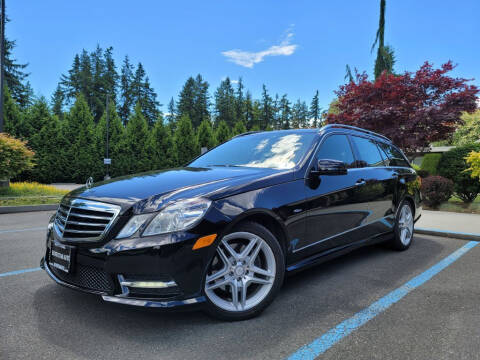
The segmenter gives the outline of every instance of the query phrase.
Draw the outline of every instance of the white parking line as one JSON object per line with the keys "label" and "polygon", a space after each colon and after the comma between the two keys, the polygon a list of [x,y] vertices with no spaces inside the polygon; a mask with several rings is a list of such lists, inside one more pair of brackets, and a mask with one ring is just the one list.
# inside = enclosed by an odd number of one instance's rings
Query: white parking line
{"label": "white parking line", "polygon": [[46,226],[44,226],[42,227],[29,228],[19,229],[1,230],[0,229],[0,234],[8,233],[21,232],[31,231],[46,230]]}

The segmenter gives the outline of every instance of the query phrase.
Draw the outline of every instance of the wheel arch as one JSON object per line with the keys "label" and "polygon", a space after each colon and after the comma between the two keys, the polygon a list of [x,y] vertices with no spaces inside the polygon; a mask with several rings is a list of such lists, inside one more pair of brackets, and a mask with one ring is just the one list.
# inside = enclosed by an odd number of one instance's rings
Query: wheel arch
{"label": "wheel arch", "polygon": [[226,228],[222,235],[222,236],[227,234],[231,232],[235,227],[242,223],[247,222],[254,222],[259,224],[263,226],[269,230],[274,236],[280,244],[282,248],[284,255],[285,260],[287,256],[288,244],[288,232],[281,218],[272,211],[267,209],[253,209],[243,213],[235,218],[233,222]]}

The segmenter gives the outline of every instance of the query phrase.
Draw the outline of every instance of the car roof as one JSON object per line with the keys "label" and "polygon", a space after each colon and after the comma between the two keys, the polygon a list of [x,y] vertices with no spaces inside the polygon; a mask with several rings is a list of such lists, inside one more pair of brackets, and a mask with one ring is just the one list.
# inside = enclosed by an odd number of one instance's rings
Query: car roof
{"label": "car roof", "polygon": [[365,135],[369,135],[385,142],[393,143],[390,139],[383,135],[376,133],[375,132],[357,127],[341,124],[329,124],[319,128],[293,129],[282,130],[262,131],[253,131],[240,134],[235,137],[242,136],[259,133],[290,133],[294,134],[309,133],[316,133],[318,134],[331,132],[340,129],[347,130],[348,133],[354,134]]}

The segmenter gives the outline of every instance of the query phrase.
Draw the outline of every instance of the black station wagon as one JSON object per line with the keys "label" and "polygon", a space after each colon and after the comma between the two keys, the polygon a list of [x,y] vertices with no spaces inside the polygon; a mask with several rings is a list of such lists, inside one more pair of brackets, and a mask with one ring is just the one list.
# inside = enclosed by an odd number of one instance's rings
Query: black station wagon
{"label": "black station wagon", "polygon": [[248,133],[240,135],[200,156],[184,167],[123,177],[80,188],[66,195],[49,224],[45,256],[40,263],[53,280],[62,285],[102,296],[104,300],[127,305],[167,308],[199,303],[210,314],[224,319],[239,320],[255,316],[268,306],[279,292],[286,274],[318,263],[365,245],[386,242],[394,249],[405,250],[411,245],[415,221],[421,216],[420,180],[401,151],[384,136],[358,128],[331,124],[322,128]]}

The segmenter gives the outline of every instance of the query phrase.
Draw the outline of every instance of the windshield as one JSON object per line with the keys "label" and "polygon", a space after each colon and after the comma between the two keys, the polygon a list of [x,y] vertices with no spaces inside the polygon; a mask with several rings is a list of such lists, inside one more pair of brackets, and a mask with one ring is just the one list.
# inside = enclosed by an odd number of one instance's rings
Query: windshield
{"label": "windshield", "polygon": [[297,165],[311,145],[316,135],[314,132],[296,133],[278,131],[280,132],[268,132],[256,133],[243,136],[237,137],[217,147],[190,163],[189,166],[194,167],[227,166],[236,166],[281,169],[292,169]]}

